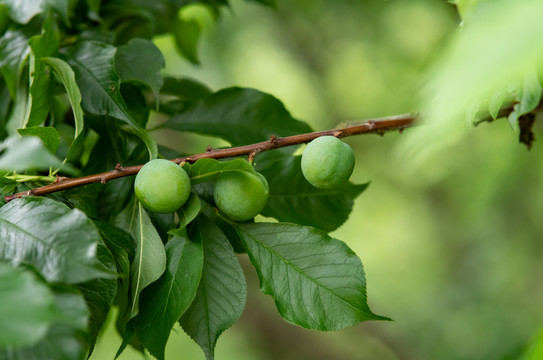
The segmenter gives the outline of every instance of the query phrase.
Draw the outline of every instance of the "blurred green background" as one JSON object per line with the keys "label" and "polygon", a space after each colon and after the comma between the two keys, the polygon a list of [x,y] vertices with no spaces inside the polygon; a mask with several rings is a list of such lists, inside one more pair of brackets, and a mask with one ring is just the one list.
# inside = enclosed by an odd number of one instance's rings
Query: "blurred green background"
{"label": "blurred green background", "polygon": [[[356,183],[372,182],[367,191],[358,198],[349,220],[331,235],[346,242],[361,258],[366,270],[369,304],[374,312],[393,318],[395,322],[371,322],[334,333],[321,333],[302,329],[284,322],[278,315],[271,298],[260,294],[256,276],[244,255],[240,257],[248,282],[248,303],[242,318],[219,339],[216,350],[217,360],[285,359],[517,359],[543,325],[543,145],[537,140],[531,151],[520,145],[506,121],[501,120],[468,130],[451,146],[437,150],[423,162],[412,163],[401,153],[401,145],[409,136],[409,130],[383,136],[358,136],[345,139],[355,150],[357,163],[352,179]],[[206,8],[191,6],[181,15],[198,18],[205,31],[199,47],[201,66],[191,65],[177,54],[171,38],[157,38],[156,43],[166,56],[165,74],[194,77],[216,90],[229,86],[253,87],[279,97],[295,117],[309,122],[316,130],[331,128],[342,122],[396,114],[417,110],[421,74],[457,28],[459,20],[454,6],[442,0],[338,0],[278,0],[277,12],[247,1],[235,0],[216,22]],[[167,359],[205,359],[201,351],[178,326],[168,342]],[[158,141],[185,151],[202,152],[208,143],[215,145],[218,141],[198,136],[174,136],[156,131]],[[110,322],[109,328],[96,347],[92,359],[112,359],[121,341]],[[142,359],[142,355],[128,348],[118,359]]]}

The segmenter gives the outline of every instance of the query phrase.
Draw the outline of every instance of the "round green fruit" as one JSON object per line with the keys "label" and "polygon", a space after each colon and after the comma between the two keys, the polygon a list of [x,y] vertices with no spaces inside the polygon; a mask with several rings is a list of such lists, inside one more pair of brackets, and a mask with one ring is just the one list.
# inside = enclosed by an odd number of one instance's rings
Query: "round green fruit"
{"label": "round green fruit", "polygon": [[156,159],[148,162],[141,168],[136,177],[134,185],[136,196],[145,208],[158,213],[169,213],[174,211],[181,207],[187,200],[190,194],[191,188],[190,178],[184,169],[179,165],[171,161],[162,159]]}
{"label": "round green fruit", "polygon": [[302,173],[308,182],[314,186],[321,189],[331,189],[338,188],[347,181],[351,175],[354,168],[355,160],[354,154],[350,146],[334,136],[321,136],[310,142],[306,147],[302,155],[301,164]]}
{"label": "round green fruit", "polygon": [[214,200],[218,208],[230,218],[237,221],[244,221],[249,220],[256,216],[264,207],[267,201],[269,194],[269,186],[264,176],[258,173],[251,173],[243,171],[227,171],[219,174],[214,187]]}

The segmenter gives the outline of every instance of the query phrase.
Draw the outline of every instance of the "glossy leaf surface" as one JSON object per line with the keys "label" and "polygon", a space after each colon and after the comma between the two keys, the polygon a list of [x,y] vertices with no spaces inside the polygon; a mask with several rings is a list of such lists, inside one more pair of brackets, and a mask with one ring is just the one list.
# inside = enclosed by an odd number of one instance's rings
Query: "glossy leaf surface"
{"label": "glossy leaf surface", "polygon": [[306,328],[324,331],[339,330],[366,320],[387,320],[387,318],[373,314],[367,305],[365,276],[361,261],[353,251],[344,243],[327,235],[319,230],[294,224],[281,223],[238,224],[236,226],[252,263],[256,269],[260,280],[261,292],[273,296],[280,314],[287,321]]}
{"label": "glossy leaf surface", "polygon": [[188,173],[191,180],[191,183],[196,184],[214,179],[223,171],[244,171],[254,173],[254,168],[247,160],[240,158],[227,161],[219,161],[215,159],[205,158],[197,160],[194,164],[190,166]]}
{"label": "glossy leaf surface", "polygon": [[13,200],[0,208],[0,259],[8,261],[15,265],[22,264],[30,264],[36,268],[44,278],[51,282],[78,283],[101,277],[112,277],[109,273],[102,267],[96,258],[96,249],[99,237],[98,232],[91,221],[80,211],[76,209],[71,209],[60,203],[47,198],[33,197],[27,197]]}
{"label": "glossy leaf surface", "polygon": [[56,291],[54,299],[55,305],[59,312],[54,323],[49,329],[45,338],[32,346],[7,349],[0,349],[0,359],[5,360],[41,360],[46,359],[51,360],[84,359],[88,349],[87,334],[88,308],[82,296],[72,289],[67,288],[63,288]]}
{"label": "glossy leaf surface", "polygon": [[85,110],[96,115],[106,115],[114,117],[128,124],[130,128],[147,146],[151,158],[155,158],[157,153],[157,146],[148,133],[137,124],[130,112],[120,93],[120,79],[115,70],[114,62],[116,51],[114,46],[104,43],[96,41],[84,41],[75,48],[73,54],[69,59],[69,63],[72,67],[75,73],[75,77],[78,84],[82,90],[82,105]]}
{"label": "glossy leaf surface", "polygon": [[158,359],[164,359],[164,351],[171,329],[190,305],[196,294],[201,275],[203,263],[203,257],[202,244],[197,240],[191,241],[178,231],[173,236],[166,245],[167,267],[161,278],[144,290],[141,296],[139,315],[135,319],[135,328],[139,339],[150,353]]}
{"label": "glossy leaf surface", "polygon": [[160,237],[146,212],[138,201],[132,201],[118,216],[115,221],[116,225],[123,229],[131,234],[135,242],[135,254],[134,259],[131,265],[130,275],[131,295],[130,307],[128,310],[131,318],[135,317],[139,311],[139,298],[142,290],[155,281],[164,273],[166,266],[166,255],[164,247]]}
{"label": "glossy leaf surface", "polygon": [[182,131],[191,131],[219,137],[229,142],[233,147],[268,140],[271,135],[286,136],[312,131],[307,124],[293,118],[280,101],[271,95],[252,89],[234,87],[222,90],[199,101],[187,110],[173,116],[163,126]]}
{"label": "glossy leaf surface", "polygon": [[246,296],[246,284],[242,269],[229,242],[219,228],[203,216],[200,216],[189,230],[189,237],[195,241],[201,241],[203,248],[204,260],[201,280],[193,303],[180,320],[181,326],[198,344],[203,350],[208,360],[214,359],[214,350],[217,340],[221,333],[232,325],[240,316],[245,306]]}
{"label": "glossy leaf surface", "polygon": [[0,348],[7,347],[19,347],[33,344],[43,338],[46,334],[57,313],[52,292],[45,284],[41,282],[29,271],[22,268],[16,268],[5,262],[0,262],[0,304],[0,320]]}
{"label": "glossy leaf surface", "polygon": [[163,56],[159,49],[150,41],[145,39],[135,38],[125,45],[119,47],[115,56],[115,68],[117,73],[122,81],[133,81],[149,86],[158,102],[158,93],[163,84],[162,74],[161,72],[165,65],[165,61]]}

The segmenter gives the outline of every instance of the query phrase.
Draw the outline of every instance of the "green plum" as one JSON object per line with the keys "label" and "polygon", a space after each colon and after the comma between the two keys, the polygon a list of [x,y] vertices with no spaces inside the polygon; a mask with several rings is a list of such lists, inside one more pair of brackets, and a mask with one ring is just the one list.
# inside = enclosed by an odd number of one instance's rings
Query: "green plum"
{"label": "green plum", "polygon": [[269,194],[269,186],[265,178],[259,173],[253,173],[242,171],[226,171],[219,174],[214,187],[214,200],[218,208],[230,218],[237,221],[244,221],[249,220],[256,216],[264,207],[267,201]]}
{"label": "green plum", "polygon": [[148,162],[141,168],[136,177],[134,185],[136,196],[145,208],[158,213],[169,213],[174,211],[181,207],[187,200],[191,191],[191,184],[190,179],[186,171],[179,165],[171,161],[162,159],[156,159]]}
{"label": "green plum", "polygon": [[301,164],[302,173],[308,182],[314,186],[321,189],[331,189],[338,188],[347,181],[351,175],[354,168],[355,160],[354,154],[350,146],[334,136],[321,136],[310,142],[306,147],[302,155]]}

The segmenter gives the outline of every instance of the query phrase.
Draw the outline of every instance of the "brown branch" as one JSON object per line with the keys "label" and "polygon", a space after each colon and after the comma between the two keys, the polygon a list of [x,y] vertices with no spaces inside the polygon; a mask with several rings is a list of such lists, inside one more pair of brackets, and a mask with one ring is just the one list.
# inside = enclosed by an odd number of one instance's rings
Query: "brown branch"
{"label": "brown branch", "polygon": [[[340,138],[354,135],[372,133],[382,134],[387,131],[400,130],[413,126],[419,115],[411,114],[398,115],[365,121],[365,122],[339,128],[279,138],[273,135],[266,141],[244,146],[221,149],[206,148],[206,152],[171,160],[178,164],[186,162],[193,163],[199,159],[206,158],[220,159],[247,155],[253,157],[258,153],[275,149],[309,142],[317,137],[331,135]],[[143,165],[124,167],[117,163],[114,170],[77,178],[60,178],[54,183],[4,197],[6,202],[25,196],[39,196],[76,187],[100,182],[104,184],[111,180],[137,174]]]}

